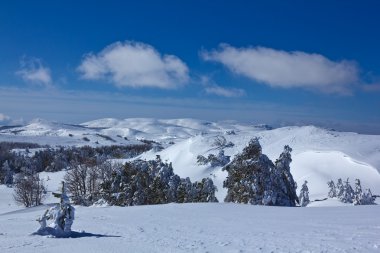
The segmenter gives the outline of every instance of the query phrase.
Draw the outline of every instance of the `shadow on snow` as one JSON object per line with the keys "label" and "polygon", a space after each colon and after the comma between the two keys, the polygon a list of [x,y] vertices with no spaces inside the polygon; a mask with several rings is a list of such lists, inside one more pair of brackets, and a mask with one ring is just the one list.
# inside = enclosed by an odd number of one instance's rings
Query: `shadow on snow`
{"label": "shadow on snow", "polygon": [[93,237],[99,238],[102,237],[122,237],[120,236],[112,235],[108,235],[89,233],[84,231],[82,232],[72,231],[68,232],[58,231],[55,229],[50,227],[46,227],[46,228],[37,231],[31,234],[32,235],[48,236],[56,238],[74,238]]}

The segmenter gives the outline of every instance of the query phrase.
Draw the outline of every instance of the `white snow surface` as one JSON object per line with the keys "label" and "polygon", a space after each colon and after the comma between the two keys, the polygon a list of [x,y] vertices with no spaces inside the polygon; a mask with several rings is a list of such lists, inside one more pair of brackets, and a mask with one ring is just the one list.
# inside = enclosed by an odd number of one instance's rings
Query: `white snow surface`
{"label": "white snow surface", "polygon": [[50,238],[46,236],[29,235],[39,227],[35,220],[46,208],[42,206],[0,215],[0,252],[54,252],[58,253],[93,252],[274,252],[380,252],[380,217],[376,214],[380,213],[380,206],[301,208],[269,207],[233,204],[207,204],[173,204],[149,206],[95,208],[91,207],[76,207],[76,219],[72,228],[76,232],[73,238]]}
{"label": "white snow surface", "polygon": [[[48,194],[45,207],[23,208],[13,203],[11,188],[0,184],[0,252],[122,252],[380,252],[380,206],[354,206],[342,203],[335,198],[324,201],[312,201],[327,197],[328,188],[326,182],[331,179],[349,178],[353,186],[355,177],[361,180],[363,188],[370,188],[374,194],[380,194],[380,136],[330,131],[312,126],[279,128],[272,130],[234,122],[209,122],[189,119],[167,120],[145,119],[102,119],[75,126],[38,120],[26,126],[0,130],[0,141],[17,141],[56,145],[111,145],[115,143],[97,135],[106,135],[122,144],[137,143],[139,138],[160,142],[164,148],[161,152],[148,151],[138,158],[153,159],[158,154],[165,160],[173,163],[175,174],[197,180],[210,175],[218,187],[218,199],[222,202],[226,192],[221,185],[227,174],[219,167],[199,166],[195,163],[197,155],[217,154],[218,150],[214,145],[216,136],[222,136],[236,145],[224,149],[226,155],[233,156],[240,152],[253,136],[259,137],[265,154],[274,161],[287,143],[293,148],[291,171],[299,186],[307,179],[312,203],[308,206],[317,208],[297,208],[269,207],[220,203],[190,204],[175,204],[128,207],[76,207],[76,219],[72,228],[76,232],[72,238],[55,238],[31,235],[39,226],[36,220],[47,208],[57,201],[50,193],[57,190],[65,172],[50,173],[44,172],[40,174],[48,186]],[[87,136],[91,141],[84,143],[82,136]],[[231,135],[225,133],[232,130],[237,134]]]}

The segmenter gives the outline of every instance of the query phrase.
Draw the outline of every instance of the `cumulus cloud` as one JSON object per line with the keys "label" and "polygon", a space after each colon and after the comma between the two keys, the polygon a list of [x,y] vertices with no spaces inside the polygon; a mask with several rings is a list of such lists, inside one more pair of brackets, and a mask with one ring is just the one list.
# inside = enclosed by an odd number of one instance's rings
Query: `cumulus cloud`
{"label": "cumulus cloud", "polygon": [[117,42],[108,46],[100,52],[96,54],[92,53],[85,55],[78,69],[83,79],[94,80],[106,80],[119,87],[152,87],[168,89],[177,87],[189,81],[188,69],[187,65],[177,57],[173,55],[162,55],[153,47],[144,43],[127,41],[123,43]]}
{"label": "cumulus cloud", "polygon": [[52,82],[51,73],[50,69],[42,64],[41,60],[37,58],[25,58],[20,62],[21,68],[21,69],[15,73],[18,75],[26,82],[40,85],[45,86],[50,86]]}
{"label": "cumulus cloud", "polygon": [[317,90],[328,93],[349,94],[351,89],[351,86],[358,83],[359,79],[359,70],[357,66],[354,62],[345,60],[339,61],[333,61],[320,54],[312,54],[299,51],[290,52],[261,47],[236,48],[226,44],[222,44],[218,49],[210,51],[205,51],[201,52],[201,57],[207,61],[219,62],[228,68],[232,72],[246,77],[255,81],[260,82],[275,87],[288,88],[299,87]]}

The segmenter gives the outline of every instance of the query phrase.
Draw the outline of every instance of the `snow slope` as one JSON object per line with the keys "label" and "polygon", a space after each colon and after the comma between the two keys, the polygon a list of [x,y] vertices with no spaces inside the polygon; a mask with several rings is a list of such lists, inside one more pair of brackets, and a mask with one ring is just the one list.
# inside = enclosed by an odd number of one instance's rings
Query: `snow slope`
{"label": "snow slope", "polygon": [[[140,155],[141,159],[154,159],[156,155],[161,155],[162,159],[173,163],[174,171],[182,177],[189,177],[193,180],[198,180],[204,177],[211,177],[219,189],[217,196],[221,202],[224,198],[226,191],[221,185],[227,174],[221,171],[221,167],[200,166],[196,163],[198,155],[218,154],[219,148],[214,145],[215,139],[222,136],[229,142],[233,143],[234,147],[224,148],[225,154],[232,157],[242,150],[252,137],[259,137],[265,154],[274,161],[282,151],[285,144],[293,148],[291,170],[299,186],[306,179],[309,183],[310,194],[312,199],[325,197],[328,191],[326,182],[331,179],[349,178],[353,185],[355,178],[362,180],[362,188],[371,188],[374,193],[380,195],[380,135],[363,135],[355,133],[332,131],[312,126],[276,128],[272,130],[265,126],[257,126],[230,121],[218,122],[213,122],[191,119],[161,119],[137,118],[120,120],[109,118],[87,122],[79,125],[72,125],[46,121],[38,119],[25,126],[0,130],[0,141],[13,141],[34,142],[42,144],[57,145],[124,145],[138,143],[142,139],[158,141],[164,149],[159,152],[150,151]],[[84,141],[84,136],[90,141]]]}

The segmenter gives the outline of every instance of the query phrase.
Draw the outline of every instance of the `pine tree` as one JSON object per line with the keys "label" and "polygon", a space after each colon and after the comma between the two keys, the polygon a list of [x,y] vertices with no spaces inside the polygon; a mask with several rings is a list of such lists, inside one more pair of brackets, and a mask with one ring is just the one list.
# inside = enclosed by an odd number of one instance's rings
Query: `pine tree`
{"label": "pine tree", "polygon": [[301,188],[300,194],[299,197],[300,206],[304,207],[308,205],[310,203],[309,196],[309,191],[307,185],[307,183],[309,182],[305,181]]}
{"label": "pine tree", "polygon": [[339,178],[336,185],[336,197],[341,198],[343,194],[344,190],[344,186],[341,178]]}
{"label": "pine tree", "polygon": [[291,150],[289,146],[284,146],[284,151],[280,156],[275,165],[266,155],[262,154],[262,149],[257,137],[249,142],[248,146],[243,149],[242,153],[237,155],[224,169],[229,173],[226,179],[223,183],[223,187],[228,189],[225,202],[248,203],[256,205],[265,205],[294,206],[298,200],[296,192],[297,186],[290,172]]}
{"label": "pine tree", "polygon": [[10,167],[8,161],[5,161],[3,165],[1,171],[2,169],[1,173],[3,176],[3,183],[9,187],[11,187],[13,184],[13,178],[14,174],[12,169]]}
{"label": "pine tree", "polygon": [[374,199],[374,198],[370,189],[367,189],[365,193],[363,193],[363,197],[361,202],[363,206],[364,205],[371,205],[375,204]]}
{"label": "pine tree", "polygon": [[341,196],[340,195],[340,200],[345,203],[352,203],[353,201],[354,192],[349,182],[349,181],[348,177],[343,188],[343,192]]}
{"label": "pine tree", "polygon": [[332,180],[327,183],[329,187],[328,197],[333,198],[337,196],[337,192],[334,181]]}
{"label": "pine tree", "polygon": [[278,173],[275,173],[279,176],[276,178],[279,183],[280,187],[281,188],[276,191],[280,193],[278,197],[277,202],[282,203],[279,205],[290,206],[295,206],[299,201],[296,191],[297,185],[293,178],[292,174],[290,172],[291,154],[292,149],[287,145],[286,145],[278,160],[276,160],[275,166]]}
{"label": "pine tree", "polygon": [[363,194],[360,181],[361,180],[357,179],[355,181],[355,188],[353,202],[354,205],[361,205],[362,203],[363,198]]}

